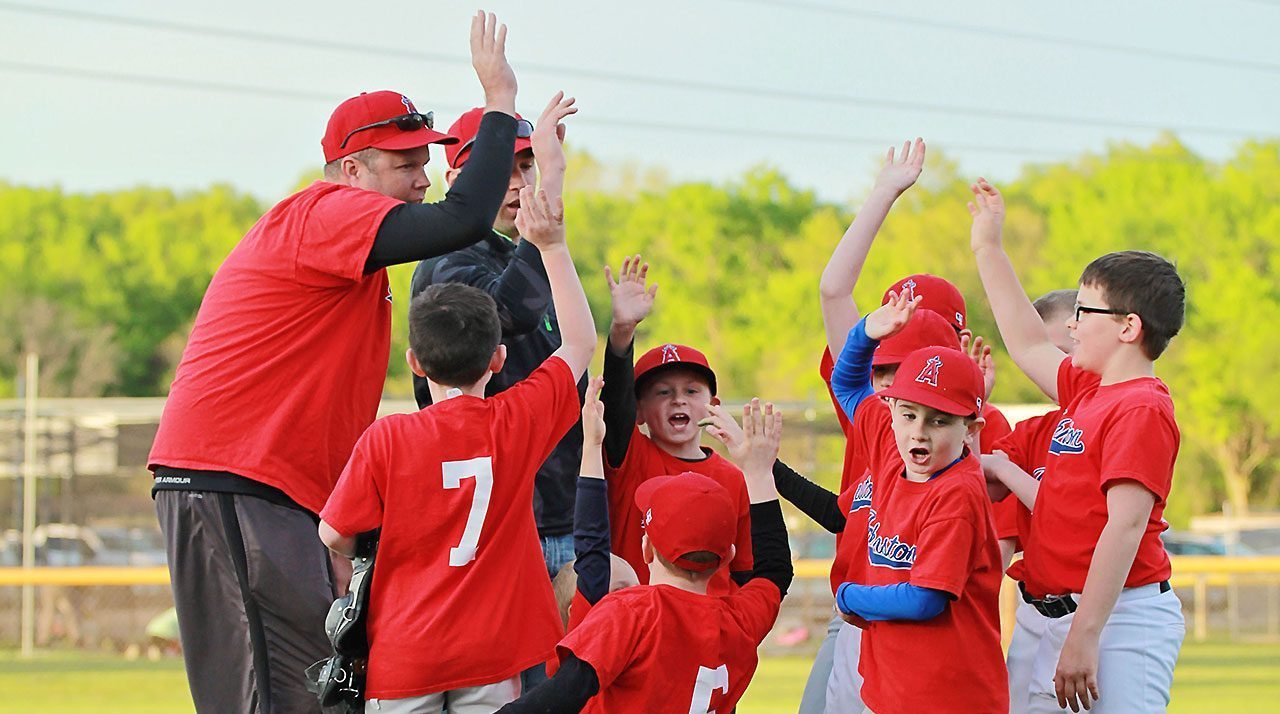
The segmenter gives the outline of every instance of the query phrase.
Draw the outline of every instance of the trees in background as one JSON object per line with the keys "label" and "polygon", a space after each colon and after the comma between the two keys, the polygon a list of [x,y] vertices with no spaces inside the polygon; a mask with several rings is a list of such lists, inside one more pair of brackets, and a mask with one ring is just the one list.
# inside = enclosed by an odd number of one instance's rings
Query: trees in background
{"label": "trees in background", "polygon": [[[1073,285],[1087,261],[1113,249],[1148,249],[1175,259],[1189,287],[1187,324],[1157,368],[1174,390],[1184,445],[1170,518],[1180,518],[1229,500],[1237,510],[1280,504],[1280,274],[1280,143],[1249,143],[1224,163],[1205,161],[1168,136],[1147,147],[1123,145],[1069,162],[1029,166],[1018,180],[1001,185],[1010,206],[1005,242],[1031,295]],[[765,166],[726,184],[670,182],[658,171],[608,167],[581,153],[572,156],[566,207],[575,255],[603,334],[608,322],[608,296],[600,269],[638,251],[648,259],[660,288],[658,308],[637,337],[642,349],[659,341],[687,342],[705,350],[716,367],[725,395],[826,402],[816,368],[823,342],[815,285],[830,250],[853,216],[847,206],[826,204]],[[22,352],[35,347],[47,356],[44,394],[90,396],[163,394],[212,271],[267,206],[224,186],[183,194],[151,188],[88,196],[0,184],[0,396],[10,393]],[[979,334],[997,336],[968,248],[967,184],[971,181],[935,150],[922,182],[899,201],[878,238],[855,296],[863,309],[874,307],[887,284],[910,272],[933,272],[953,279],[970,300],[970,323]],[[403,359],[410,265],[390,269],[396,304],[387,394],[408,396],[411,386]],[[997,402],[1043,402],[1043,396],[1001,355]]]}

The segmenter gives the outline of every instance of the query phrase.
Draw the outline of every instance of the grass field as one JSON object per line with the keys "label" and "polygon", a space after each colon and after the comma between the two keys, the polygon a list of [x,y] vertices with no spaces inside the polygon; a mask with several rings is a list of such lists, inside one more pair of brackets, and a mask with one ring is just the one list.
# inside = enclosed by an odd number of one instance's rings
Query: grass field
{"label": "grass field", "polygon": [[[192,711],[180,659],[130,662],[108,655],[65,652],[48,653],[31,660],[22,660],[13,652],[0,653],[0,689],[10,703],[6,708],[40,711],[44,714],[78,714],[86,712],[145,714],[154,713],[184,713]],[[1186,643],[1177,668],[1171,713],[1246,714],[1280,711],[1280,644]],[[737,710],[743,714],[794,713],[809,669],[809,659],[798,657],[773,657],[764,659],[747,694]]]}

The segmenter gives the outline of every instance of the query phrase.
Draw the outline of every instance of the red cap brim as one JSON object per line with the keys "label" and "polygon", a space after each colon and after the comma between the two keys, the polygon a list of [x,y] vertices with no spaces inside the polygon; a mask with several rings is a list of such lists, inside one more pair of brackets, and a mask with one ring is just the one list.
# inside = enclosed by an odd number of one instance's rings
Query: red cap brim
{"label": "red cap brim", "polygon": [[948,414],[959,416],[969,416],[975,414],[974,403],[967,404],[951,398],[937,390],[918,386],[913,383],[902,385],[896,379],[894,384],[876,393],[883,398],[893,398],[926,406]]}
{"label": "red cap brim", "polygon": [[458,139],[449,135],[438,132],[432,129],[423,128],[413,131],[399,132],[386,138],[371,143],[370,147],[386,150],[406,150],[434,144],[450,144],[457,143]]}

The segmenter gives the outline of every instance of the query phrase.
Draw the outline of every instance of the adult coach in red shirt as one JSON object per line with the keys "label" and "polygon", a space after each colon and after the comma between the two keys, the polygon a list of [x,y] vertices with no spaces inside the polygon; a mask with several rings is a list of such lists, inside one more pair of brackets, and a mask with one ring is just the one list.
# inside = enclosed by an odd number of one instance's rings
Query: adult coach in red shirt
{"label": "adult coach in red shirt", "polygon": [[332,113],[322,143],[325,160],[324,179],[283,200],[258,221],[221,265],[209,285],[174,380],[150,457],[159,519],[165,539],[189,683],[198,712],[320,712],[319,703],[304,687],[304,668],[330,654],[323,623],[330,603],[350,574],[350,561],[331,561],[316,532],[317,518],[357,439],[375,418],[388,364],[392,300],[385,268],[461,249],[484,234],[500,207],[512,166],[517,82],[505,55],[506,27],[480,12],[473,18],[470,38],[473,66],[485,91],[486,111],[467,166],[443,202],[423,205],[430,144],[450,141],[406,96],[393,92],[371,92],[346,100]]}

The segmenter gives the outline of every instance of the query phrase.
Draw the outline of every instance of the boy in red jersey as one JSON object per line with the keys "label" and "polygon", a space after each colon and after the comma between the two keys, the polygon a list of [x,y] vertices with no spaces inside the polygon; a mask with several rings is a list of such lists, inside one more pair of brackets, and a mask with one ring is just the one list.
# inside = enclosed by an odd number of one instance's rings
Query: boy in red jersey
{"label": "boy in red jersey", "polygon": [[559,667],[550,680],[501,710],[513,714],[532,712],[643,712],[650,714],[700,712],[730,713],[744,692],[757,665],[757,648],[772,627],[792,576],[786,533],[770,470],[780,442],[781,416],[755,399],[744,411],[744,429],[719,421],[716,431],[742,466],[752,502],[751,514],[757,566],[753,578],[732,595],[716,596],[710,593],[714,573],[732,561],[738,516],[736,503],[718,482],[693,472],[647,479],[636,492],[636,504],[644,514],[643,554],[650,567],[650,583],[608,594],[558,647]]}
{"label": "boy in red jersey", "polygon": [[833,370],[832,387],[854,428],[854,444],[866,455],[874,483],[867,519],[862,582],[843,583],[837,594],[837,607],[855,624],[864,627],[859,669],[864,679],[860,695],[868,710],[879,713],[932,711],[1003,712],[1009,706],[1004,661],[1000,646],[998,592],[1001,573],[991,508],[978,458],[967,448],[982,428],[981,406],[986,392],[982,373],[967,353],[952,348],[927,346],[904,358],[892,387],[875,393],[870,383],[870,363],[878,340],[894,334],[908,322],[920,299],[908,299],[905,291],[855,325]]}
{"label": "boy in red jersey", "polygon": [[[613,552],[631,563],[641,583],[648,583],[648,566],[641,551],[642,513],[635,505],[635,491],[648,479],[663,475],[695,471],[722,484],[737,507],[736,553],[731,564],[717,570],[710,589],[713,594],[727,594],[750,577],[752,558],[749,498],[740,468],[701,443],[701,423],[709,416],[709,407],[716,402],[716,377],[703,353],[686,345],[665,344],[650,350],[633,363],[633,339],[637,326],[651,311],[658,286],[645,287],[648,267],[638,255],[625,259],[617,281],[606,266],[612,298],[613,317],[604,360],[604,385],[602,393],[607,427],[604,443],[605,464],[609,493]],[[647,426],[648,435],[640,431],[639,425]]]}
{"label": "boy in red jersey", "polygon": [[[430,287],[411,303],[409,363],[414,372],[429,379],[434,404],[418,412],[379,419],[363,434],[321,515],[320,537],[333,551],[349,556],[357,533],[381,528],[380,547],[372,584],[368,626],[370,645],[366,696],[370,710],[394,712],[427,711],[492,711],[519,695],[519,672],[550,658],[562,630],[544,565],[531,507],[535,472],[578,417],[577,384],[597,344],[590,310],[566,244],[561,203],[527,187],[521,191],[520,233],[540,250],[562,330],[563,345],[523,382],[491,398],[484,398],[486,381],[501,368],[506,352],[500,344],[500,323],[493,299],[470,285],[446,284]],[[510,608],[511,592],[521,593],[521,608]]]}
{"label": "boy in red jersey", "polygon": [[973,187],[971,246],[1002,337],[1017,365],[1045,392],[1061,404],[1062,414],[1052,433],[1042,482],[1033,482],[1035,510],[1024,552],[1020,588],[1043,622],[1043,635],[1016,638],[1009,662],[1030,671],[1011,675],[1011,680],[1029,682],[1027,690],[1014,695],[1014,711],[1035,712],[1085,708],[1105,712],[1163,711],[1168,704],[1173,671],[1185,629],[1180,604],[1169,585],[1170,561],[1159,537],[1180,439],[1169,389],[1154,376],[1154,363],[1183,325],[1186,289],[1173,264],[1156,254],[1133,251],[1111,253],[1094,260],[1081,274],[1074,316],[1067,324],[1077,349],[1069,357],[1054,345],[1031,306],[1002,247],[1003,197],[981,178]]}

